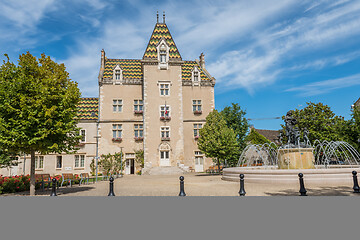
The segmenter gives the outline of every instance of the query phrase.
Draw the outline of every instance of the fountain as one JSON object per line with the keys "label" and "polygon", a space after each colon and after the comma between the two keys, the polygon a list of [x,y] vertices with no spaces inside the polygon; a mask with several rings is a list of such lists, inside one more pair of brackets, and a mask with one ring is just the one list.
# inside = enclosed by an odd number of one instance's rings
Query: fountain
{"label": "fountain", "polygon": [[[273,143],[269,144],[255,145],[256,144],[249,145],[243,150],[236,167],[224,169],[222,179],[229,181],[239,181],[239,174],[244,174],[247,182],[291,183],[298,182],[298,173],[303,172],[306,183],[331,183],[352,184],[352,172],[355,168],[359,168],[360,154],[349,144],[343,141],[323,141],[315,140],[312,146],[308,138],[308,129],[303,129],[303,141],[300,141],[300,132],[296,126],[297,120],[292,117],[292,113],[288,112],[285,118],[285,126],[286,134],[288,141],[280,147]],[[280,133],[280,141],[283,137]]]}

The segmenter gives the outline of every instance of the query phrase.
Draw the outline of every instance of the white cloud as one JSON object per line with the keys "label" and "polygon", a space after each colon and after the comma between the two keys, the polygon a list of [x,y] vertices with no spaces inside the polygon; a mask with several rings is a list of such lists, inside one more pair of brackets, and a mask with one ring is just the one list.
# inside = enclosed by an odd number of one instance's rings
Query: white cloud
{"label": "white cloud", "polygon": [[311,83],[303,86],[298,87],[290,88],[285,91],[289,92],[297,92],[301,96],[313,96],[322,94],[330,92],[337,89],[345,88],[360,85],[360,74],[356,74],[349,76],[340,78],[332,79],[316,82]]}

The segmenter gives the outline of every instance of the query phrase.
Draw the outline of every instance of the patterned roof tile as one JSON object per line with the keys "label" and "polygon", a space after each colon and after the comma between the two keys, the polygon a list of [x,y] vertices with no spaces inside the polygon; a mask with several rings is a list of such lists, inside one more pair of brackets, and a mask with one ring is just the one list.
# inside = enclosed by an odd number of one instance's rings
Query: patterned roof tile
{"label": "patterned roof tile", "polygon": [[77,109],[79,120],[97,120],[98,118],[98,98],[81,98]]}
{"label": "patterned roof tile", "polygon": [[128,59],[106,59],[105,61],[104,78],[112,78],[113,76],[113,69],[118,65],[122,68],[123,72],[123,78],[126,79],[126,78],[131,79],[137,79],[142,80],[143,76],[141,68],[141,64],[140,60]]}
{"label": "patterned roof tile", "polygon": [[200,79],[203,81],[209,81],[209,79],[206,75],[202,69],[196,61],[184,61],[184,63],[182,65],[182,80],[185,81],[190,81],[193,79],[191,78],[192,72],[196,65],[200,72]]}
{"label": "patterned roof tile", "polygon": [[143,57],[143,59],[157,59],[157,51],[156,47],[160,40],[163,38],[167,41],[166,42],[170,48],[169,51],[169,57],[170,59],[174,59],[181,60],[181,56],[172,37],[168,28],[166,24],[164,23],[157,23],[151,36],[147,47]]}

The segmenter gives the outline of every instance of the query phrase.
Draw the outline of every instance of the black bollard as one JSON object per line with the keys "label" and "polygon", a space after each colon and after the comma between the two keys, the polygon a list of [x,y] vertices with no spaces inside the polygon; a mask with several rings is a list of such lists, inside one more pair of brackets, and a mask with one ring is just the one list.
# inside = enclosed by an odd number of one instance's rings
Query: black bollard
{"label": "black bollard", "polygon": [[113,186],[114,188],[114,184],[113,181],[114,183],[114,178],[111,176],[109,180],[110,182],[110,190],[108,196],[115,196]]}
{"label": "black bollard", "polygon": [[354,193],[360,193],[360,189],[358,184],[357,173],[356,171],[352,171],[353,177],[354,186],[353,187]]}
{"label": "black bollard", "polygon": [[244,187],[244,174],[241,174],[239,175],[240,179],[240,186],[239,195],[241,196],[245,196],[246,193]]}
{"label": "black bollard", "polygon": [[299,193],[300,191],[300,196],[307,196],[306,192],[307,192],[304,186],[303,175],[304,174],[300,173],[298,174],[299,178],[300,185],[300,189]]}
{"label": "black bollard", "polygon": [[186,196],[186,195],[184,191],[184,177],[182,176],[180,176],[179,180],[180,178],[180,191],[179,196]]}
{"label": "black bollard", "polygon": [[50,195],[51,196],[57,196],[56,192],[56,188],[57,182],[56,178],[53,178],[52,181],[52,191]]}

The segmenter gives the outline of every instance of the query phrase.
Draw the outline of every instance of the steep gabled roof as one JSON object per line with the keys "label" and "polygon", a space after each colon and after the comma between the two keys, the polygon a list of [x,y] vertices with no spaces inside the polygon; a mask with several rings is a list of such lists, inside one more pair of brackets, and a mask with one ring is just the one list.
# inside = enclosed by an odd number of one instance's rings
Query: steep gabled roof
{"label": "steep gabled roof", "polygon": [[360,108],[360,97],[354,104],[355,106],[359,106]]}
{"label": "steep gabled roof", "polygon": [[279,141],[279,135],[280,131],[274,130],[257,129],[253,129],[257,132],[262,135],[266,138],[272,142],[273,142],[277,144],[281,143]]}
{"label": "steep gabled roof", "polygon": [[124,79],[136,79],[141,80],[143,79],[143,75],[141,67],[141,63],[140,60],[126,59],[106,59],[105,62],[105,66],[103,78],[112,78],[113,76],[113,69],[117,66],[115,65],[119,65],[123,71],[122,73]]}
{"label": "steep gabled roof", "polygon": [[78,115],[79,120],[97,120],[98,118],[98,98],[81,98],[77,109]]}
{"label": "steep gabled roof", "polygon": [[185,80],[190,81],[191,79],[192,71],[196,65],[200,72],[200,77],[202,81],[209,81],[209,79],[206,75],[203,70],[200,66],[196,61],[184,61],[184,62],[182,65],[182,80],[187,81]]}
{"label": "steep gabled roof", "polygon": [[161,39],[163,38],[167,41],[166,42],[170,48],[169,53],[169,59],[180,60],[182,59],[180,54],[173,39],[167,26],[165,23],[157,23],[151,36],[147,47],[143,57],[143,59],[157,59],[157,50],[156,48]]}

